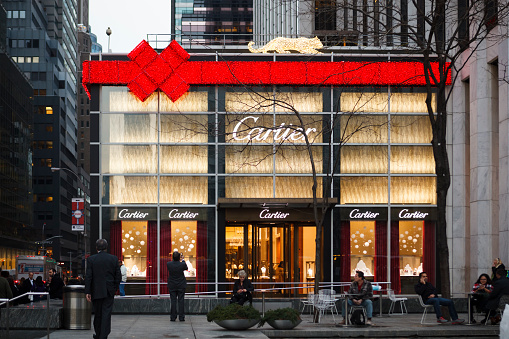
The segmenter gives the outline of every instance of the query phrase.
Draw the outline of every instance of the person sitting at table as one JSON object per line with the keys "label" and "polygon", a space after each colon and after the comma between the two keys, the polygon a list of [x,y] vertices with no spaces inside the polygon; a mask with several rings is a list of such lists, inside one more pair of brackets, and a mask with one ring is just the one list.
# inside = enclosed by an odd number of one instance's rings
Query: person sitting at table
{"label": "person sitting at table", "polygon": [[252,301],[252,296],[251,292],[253,292],[254,288],[250,280],[245,277],[247,276],[246,271],[242,270],[238,272],[239,279],[235,281],[233,289],[233,295],[230,301],[230,304],[235,303],[242,305],[247,301]]}
{"label": "person sitting at table", "polygon": [[505,269],[499,269],[495,272],[497,280],[493,284],[493,291],[489,294],[485,309],[486,310],[486,314],[485,318],[480,322],[484,324],[488,319],[489,314],[495,315],[490,319],[492,324],[492,325],[496,325],[501,319],[500,315],[495,314],[497,309],[499,308],[500,300],[504,295],[509,295],[509,279],[505,277],[507,273]]}
{"label": "person sitting at table", "polygon": [[501,269],[505,270],[505,266],[501,260],[500,258],[495,258],[493,262],[492,269],[492,277],[491,275],[492,284],[494,284],[497,279],[496,275],[496,271],[499,269]]}
{"label": "person sitting at table", "polygon": [[484,311],[487,301],[489,294],[492,292],[493,288],[490,277],[486,273],[482,273],[479,277],[476,282],[473,286],[472,291],[473,295],[471,301],[470,308],[471,320],[470,318],[471,323],[477,323],[473,317],[473,309],[475,305],[477,310],[478,311]]}
{"label": "person sitting at table", "polygon": [[428,279],[427,273],[423,271],[419,275],[419,281],[414,287],[416,293],[422,297],[424,303],[428,305],[433,305],[437,318],[437,323],[445,323],[449,321],[443,317],[441,311],[441,306],[447,306],[449,310],[450,315],[452,319],[452,324],[461,324],[465,321],[463,319],[459,319],[453,301],[449,299],[438,297],[436,289],[432,284],[427,281]]}
{"label": "person sitting at table", "polygon": [[[372,320],[371,322],[372,317],[373,309],[372,301],[369,299],[373,297],[373,291],[371,283],[364,278],[364,272],[357,270],[353,280],[347,293],[353,295],[348,300],[348,305],[362,306],[366,309],[366,313],[368,320],[366,321],[366,325],[373,325]],[[346,324],[346,312],[344,302],[342,308],[342,313],[343,319],[340,323],[340,325]]]}

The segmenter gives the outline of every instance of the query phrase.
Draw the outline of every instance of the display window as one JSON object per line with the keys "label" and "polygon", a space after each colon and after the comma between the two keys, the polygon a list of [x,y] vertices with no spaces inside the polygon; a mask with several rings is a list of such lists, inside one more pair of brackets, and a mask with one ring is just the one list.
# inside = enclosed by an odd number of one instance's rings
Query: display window
{"label": "display window", "polygon": [[[199,283],[207,283],[207,231],[206,222],[193,220],[185,221],[181,220],[161,221],[158,236],[158,227],[156,221],[115,220],[110,222],[110,243],[111,253],[123,259],[127,270],[128,282],[126,294],[141,295],[145,294],[152,295],[157,294],[157,286],[160,285],[160,293],[167,294],[167,283],[168,275],[166,263],[172,260],[172,253],[176,251],[182,254],[188,266],[188,270],[184,272],[191,291],[207,291],[207,285]],[[159,279],[157,275],[158,264],[160,271]],[[138,217],[144,212],[138,212]]]}
{"label": "display window", "polygon": [[374,264],[375,248],[376,244],[375,239],[375,221],[352,221],[350,224],[350,239],[351,261],[351,272],[350,276],[353,277],[356,271],[362,271],[366,277],[373,277],[375,272]]}

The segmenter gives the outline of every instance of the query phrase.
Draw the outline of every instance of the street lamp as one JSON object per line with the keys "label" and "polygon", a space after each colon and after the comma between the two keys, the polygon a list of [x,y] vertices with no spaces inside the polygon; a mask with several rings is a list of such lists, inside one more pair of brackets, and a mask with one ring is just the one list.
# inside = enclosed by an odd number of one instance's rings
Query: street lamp
{"label": "street lamp", "polygon": [[110,46],[110,36],[112,33],[112,31],[110,27],[108,27],[106,31],[106,33],[108,37],[108,53],[111,53]]}
{"label": "street lamp", "polygon": [[81,185],[81,189],[83,193],[84,199],[84,208],[85,212],[83,216],[84,231],[83,233],[84,239],[85,269],[85,273],[86,275],[87,263],[86,257],[87,251],[87,228],[85,214],[86,216],[86,197],[85,186],[82,180],[79,175],[75,172],[67,168],[51,167],[51,172],[56,172],[62,170],[66,171],[69,173],[73,174]]}

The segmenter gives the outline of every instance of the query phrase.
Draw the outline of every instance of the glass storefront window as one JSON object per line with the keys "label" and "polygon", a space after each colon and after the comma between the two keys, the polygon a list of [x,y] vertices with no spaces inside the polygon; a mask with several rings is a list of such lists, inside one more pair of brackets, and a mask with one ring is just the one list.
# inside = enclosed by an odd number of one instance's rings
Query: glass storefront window
{"label": "glass storefront window", "polygon": [[391,173],[397,173],[420,174],[422,173],[429,174],[435,174],[435,164],[432,147],[431,146],[391,146]]}
{"label": "glass storefront window", "polygon": [[196,249],[197,243],[197,221],[172,221],[171,226],[172,231],[171,236],[172,252],[177,251],[183,255],[188,267],[188,270],[184,272],[186,277],[196,277],[197,257],[197,253]]}
{"label": "glass storefront window", "polygon": [[146,277],[147,257],[147,222],[145,221],[137,222],[139,221],[124,221],[122,224],[122,254],[124,259],[124,263],[127,269],[127,275],[131,277]]}
{"label": "glass storefront window", "polygon": [[388,177],[368,177],[364,176],[362,177],[340,177],[340,188],[341,192],[340,201],[341,204],[378,204],[387,203],[388,199]]}
{"label": "glass storefront window", "polygon": [[388,139],[388,129],[387,127],[388,119],[386,115],[369,115],[343,114],[340,119],[341,129],[340,133],[342,142],[346,144],[355,143],[387,143]]}
{"label": "glass storefront window", "polygon": [[157,142],[157,132],[158,130],[157,115],[145,113],[143,114],[103,114],[100,116],[101,132],[100,138],[102,143],[153,143]]}
{"label": "glass storefront window", "polygon": [[415,276],[423,271],[422,265],[423,247],[423,237],[424,233],[423,228],[423,221],[399,221],[399,244],[400,266],[400,276]]}
{"label": "glass storefront window", "polygon": [[157,203],[157,177],[151,176],[116,176],[106,177],[103,178],[104,182],[103,187],[103,203],[116,204],[125,204],[134,203],[138,204],[151,203]]}
{"label": "glass storefront window", "polygon": [[366,146],[345,146],[341,147],[341,173],[378,173],[380,174],[389,172],[387,164],[388,154],[387,146],[374,146],[368,145]]}
{"label": "glass storefront window", "polygon": [[428,116],[415,116],[395,115],[391,117],[391,143],[422,143],[429,144],[432,139],[432,131]]}
{"label": "glass storefront window", "polygon": [[356,271],[363,271],[366,277],[374,276],[375,272],[374,268],[375,244],[375,221],[350,221],[350,240],[351,262],[351,276],[354,276]]}
{"label": "glass storefront window", "polygon": [[195,115],[173,114],[160,114],[161,122],[160,143],[207,143],[209,134],[208,115]]}
{"label": "glass storefront window", "polygon": [[209,161],[208,160],[208,150],[207,146],[161,146],[160,151],[161,151],[160,170],[163,173],[207,173]]}
{"label": "glass storefront window", "polygon": [[153,93],[143,102],[136,97],[127,87],[106,86],[102,86],[101,93],[100,108],[101,112],[157,112],[158,106],[158,92]]}
{"label": "glass storefront window", "polygon": [[115,173],[113,174],[136,173],[157,173],[157,145],[101,145],[101,167],[102,173],[106,174]]}

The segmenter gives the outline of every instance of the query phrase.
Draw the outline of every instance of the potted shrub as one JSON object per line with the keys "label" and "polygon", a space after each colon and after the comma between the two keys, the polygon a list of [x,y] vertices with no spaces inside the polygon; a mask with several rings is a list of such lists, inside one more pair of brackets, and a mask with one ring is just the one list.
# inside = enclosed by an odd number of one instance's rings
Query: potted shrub
{"label": "potted shrub", "polygon": [[264,326],[262,325],[266,322],[275,329],[282,330],[292,329],[302,322],[299,312],[292,308],[279,308],[281,309],[270,310],[265,312],[265,316],[261,318],[259,326]]}
{"label": "potted shrub", "polygon": [[227,306],[217,306],[207,314],[207,321],[211,322],[213,321],[220,326],[226,329],[233,330],[245,330],[259,323],[260,319],[260,313],[251,306],[243,306],[236,304],[231,304]]}

